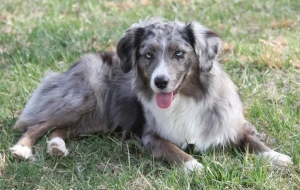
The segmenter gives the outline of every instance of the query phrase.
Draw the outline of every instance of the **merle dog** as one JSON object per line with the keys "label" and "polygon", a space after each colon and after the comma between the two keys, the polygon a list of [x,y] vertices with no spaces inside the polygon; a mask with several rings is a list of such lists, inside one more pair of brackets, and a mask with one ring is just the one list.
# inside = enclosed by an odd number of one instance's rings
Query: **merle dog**
{"label": "merle dog", "polygon": [[223,146],[230,144],[235,145],[242,149],[246,149],[268,160],[275,165],[286,166],[292,162],[289,156],[274,151],[261,142],[255,127],[244,118],[243,111],[243,106],[236,87],[217,61],[216,57],[221,48],[221,40],[218,35],[197,22],[192,22],[188,24],[176,21],[170,22],[161,19],[151,18],[133,25],[122,36],[117,46],[117,54],[104,52],[85,55],[65,73],[52,73],[46,76],[32,96],[13,128],[25,132],[20,140],[10,149],[16,157],[29,158],[32,154],[32,148],[37,139],[51,130],[50,140],[48,144],[48,153],[67,156],[68,152],[64,143],[67,138],[93,132],[106,132],[120,126],[126,134],[132,132],[141,138],[144,146],[150,149],[156,158],[162,158],[171,164],[184,164],[187,171],[199,170],[203,168],[202,164],[181,149],[186,149],[188,144],[194,144],[196,151],[204,151],[210,147]]}

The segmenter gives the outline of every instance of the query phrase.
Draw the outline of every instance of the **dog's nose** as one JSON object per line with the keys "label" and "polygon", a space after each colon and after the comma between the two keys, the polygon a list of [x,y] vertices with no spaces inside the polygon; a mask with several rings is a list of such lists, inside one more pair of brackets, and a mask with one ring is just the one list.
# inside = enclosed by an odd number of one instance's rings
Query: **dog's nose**
{"label": "dog's nose", "polygon": [[160,77],[156,77],[154,80],[155,86],[160,89],[165,89],[167,86],[169,81],[168,77],[164,76],[158,76]]}

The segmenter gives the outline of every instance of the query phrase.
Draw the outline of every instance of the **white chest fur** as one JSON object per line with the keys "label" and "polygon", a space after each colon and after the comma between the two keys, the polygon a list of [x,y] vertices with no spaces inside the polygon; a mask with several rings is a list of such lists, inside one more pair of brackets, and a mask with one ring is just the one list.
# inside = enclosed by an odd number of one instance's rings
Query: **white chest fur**
{"label": "white chest fur", "polygon": [[[231,122],[233,118],[228,118],[223,121],[221,126],[214,126],[215,131],[211,131],[209,135],[206,132],[210,126],[208,125],[214,124],[213,122],[207,123],[203,118],[207,110],[207,106],[205,105],[203,101],[197,102],[194,99],[183,96],[177,95],[170,107],[166,109],[162,109],[158,107],[156,103],[154,98],[149,102],[143,102],[145,106],[153,115],[156,121],[156,126],[149,126],[153,130],[163,138],[168,140],[175,144],[183,149],[187,147],[188,144],[195,144],[197,151],[203,151],[207,149],[211,146],[220,145],[224,145],[228,143],[228,141],[234,139],[236,136],[236,131],[229,122]],[[230,117],[229,114],[224,117]]]}

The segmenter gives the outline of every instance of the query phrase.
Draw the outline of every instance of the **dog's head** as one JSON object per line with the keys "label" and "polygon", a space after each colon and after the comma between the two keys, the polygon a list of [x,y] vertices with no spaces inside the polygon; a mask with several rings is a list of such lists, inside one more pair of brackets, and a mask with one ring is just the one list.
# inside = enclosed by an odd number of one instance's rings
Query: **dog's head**
{"label": "dog's head", "polygon": [[193,65],[197,65],[201,72],[208,72],[212,69],[213,63],[221,45],[221,41],[218,35],[196,22],[187,24],[179,22],[164,22],[156,19],[139,23],[134,25],[129,29],[125,33],[117,45],[117,53],[120,59],[123,72],[127,73],[133,68],[137,69],[137,74],[141,76],[146,85],[150,86],[152,90],[156,95],[156,99],[157,105],[161,108],[168,108],[171,104],[174,97],[180,88]]}

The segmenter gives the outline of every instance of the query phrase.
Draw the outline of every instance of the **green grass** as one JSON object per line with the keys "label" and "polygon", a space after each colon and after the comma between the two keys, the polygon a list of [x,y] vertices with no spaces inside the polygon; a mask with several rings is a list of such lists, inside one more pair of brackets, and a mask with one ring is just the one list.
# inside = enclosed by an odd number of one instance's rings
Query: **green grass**
{"label": "green grass", "polygon": [[[0,3],[0,143],[0,189],[226,189],[300,189],[300,183],[300,34],[300,2],[296,0],[248,0],[183,1],[169,2],[159,1],[123,1],[101,2],[94,0],[82,1],[68,0],[64,1],[56,0],[6,0]],[[123,31],[134,22],[151,15],[186,21],[197,20],[221,35],[224,41],[226,55],[223,62],[225,68],[239,88],[247,111],[246,117],[261,131],[267,144],[276,150],[293,157],[294,165],[286,169],[271,166],[262,160],[258,160],[252,155],[242,154],[230,148],[226,149],[211,150],[204,154],[193,154],[207,167],[202,175],[196,174],[187,177],[181,168],[171,168],[160,160],[156,160],[145,150],[139,148],[132,143],[127,145],[121,142],[119,134],[94,135],[66,143],[71,153],[67,158],[51,157],[46,153],[46,141],[48,136],[43,137],[35,146],[33,160],[19,161],[12,157],[8,150],[20,137],[19,133],[12,131],[12,126],[35,88],[47,70],[64,71],[84,53],[102,50],[113,50]]]}

